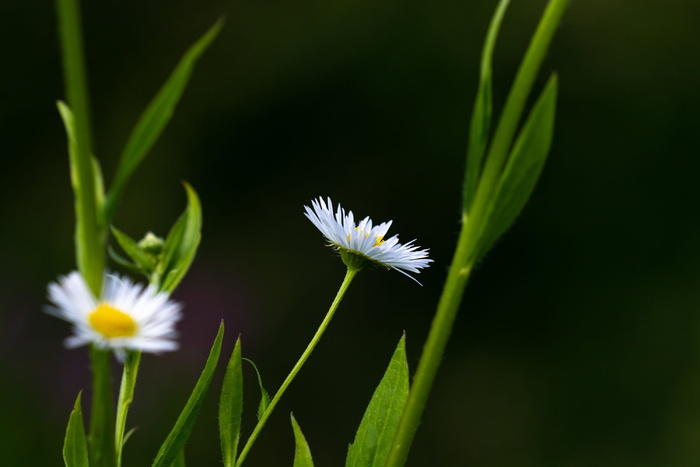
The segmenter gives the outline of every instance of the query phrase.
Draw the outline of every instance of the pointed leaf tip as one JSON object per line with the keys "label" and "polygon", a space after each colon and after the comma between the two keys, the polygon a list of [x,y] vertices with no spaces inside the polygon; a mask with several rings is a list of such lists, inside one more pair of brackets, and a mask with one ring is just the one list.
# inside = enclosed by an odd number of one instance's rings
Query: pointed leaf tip
{"label": "pointed leaf tip", "polygon": [[313,467],[313,462],[309,446],[293,414],[290,414],[295,440],[295,454],[293,467]]}

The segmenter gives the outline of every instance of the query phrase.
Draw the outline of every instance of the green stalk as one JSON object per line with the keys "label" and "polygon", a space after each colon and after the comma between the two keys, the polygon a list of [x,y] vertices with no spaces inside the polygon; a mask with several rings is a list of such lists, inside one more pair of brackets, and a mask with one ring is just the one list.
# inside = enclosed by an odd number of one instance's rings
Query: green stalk
{"label": "green stalk", "polygon": [[551,0],[540,22],[518,71],[494,135],[479,182],[469,220],[465,210],[457,247],[427,340],[419,364],[400,423],[393,441],[385,467],[402,467],[405,463],[454,323],[462,296],[473,266],[479,254],[478,247],[479,236],[485,227],[482,222],[488,219],[487,213],[509,152],[528,97],[540,66],[569,0]]}
{"label": "green stalk", "polygon": [[122,453],[125,440],[124,436],[128,411],[133,399],[135,387],[141,356],[141,352],[135,351],[129,353],[127,358],[124,363],[124,367],[117,406],[116,426],[115,435],[115,462],[117,467],[121,467],[122,461]]}
{"label": "green stalk", "polygon": [[113,406],[110,367],[110,361],[111,353],[106,350],[100,350],[91,345],[90,350],[90,361],[91,365],[93,390],[89,440],[90,453],[90,465],[94,467],[115,467],[115,457],[113,413]]}
{"label": "green stalk", "polygon": [[463,292],[472,269],[472,264],[468,262],[469,252],[472,248],[471,242],[463,225],[458,244],[438,306],[409,394],[407,402],[385,466],[403,466],[405,462],[440,363],[456,317]]}
{"label": "green stalk", "polygon": [[240,467],[243,463],[251,448],[274,409],[288,387],[306,361],[309,357],[321,338],[328,326],[344,295],[353,279],[360,269],[348,268],[344,279],[326,315],[306,349],[282,384],[265,411],[261,416],[250,437],[247,441],[238,458],[236,463],[236,467]]}

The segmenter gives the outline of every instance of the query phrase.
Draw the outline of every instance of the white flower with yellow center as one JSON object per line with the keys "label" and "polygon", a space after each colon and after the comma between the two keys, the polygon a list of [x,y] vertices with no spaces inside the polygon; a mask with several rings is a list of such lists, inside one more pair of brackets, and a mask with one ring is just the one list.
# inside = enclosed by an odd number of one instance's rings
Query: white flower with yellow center
{"label": "white flower with yellow center", "polygon": [[68,275],[60,278],[58,282],[49,284],[47,297],[56,307],[48,307],[47,312],[72,324],[74,334],[65,340],[65,345],[70,348],[91,344],[99,348],[113,350],[117,358],[123,362],[127,350],[132,350],[156,353],[177,350],[175,324],[181,317],[181,305],[169,300],[167,293],[159,292],[152,286],[145,287],[115,275],[106,275],[104,279],[102,298],[96,299],[80,274],[76,270]]}
{"label": "white flower with yellow center", "polygon": [[408,272],[419,273],[421,269],[427,267],[432,260],[428,258],[428,250],[413,245],[414,239],[406,244],[401,244],[397,235],[384,239],[393,221],[386,222],[373,226],[372,220],[367,216],[356,225],[352,211],[346,212],[339,204],[334,215],[333,205],[329,197],[326,202],[322,197],[312,201],[312,209],[305,205],[306,216],[321,232],[332,245],[338,248],[344,261],[348,267],[362,268],[366,263],[373,262],[394,269],[416,281]]}

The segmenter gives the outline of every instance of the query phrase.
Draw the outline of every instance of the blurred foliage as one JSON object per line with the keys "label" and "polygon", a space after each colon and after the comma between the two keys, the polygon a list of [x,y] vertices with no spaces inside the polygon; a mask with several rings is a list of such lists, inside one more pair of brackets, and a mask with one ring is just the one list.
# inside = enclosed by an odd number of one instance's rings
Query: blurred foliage
{"label": "blurred foliage", "polygon": [[[156,1],[86,2],[84,16],[97,151],[109,180],[131,126],[188,45],[223,14],[227,25],[200,63],[172,121],[133,180],[116,215],[116,225],[138,238],[150,229],[162,237],[182,209],[181,178],[197,189],[203,206],[203,243],[191,271],[174,296],[186,304],[180,353],[144,359],[130,422],[140,427],[126,447],[124,465],[144,465],[154,457],[200,372],[221,317],[226,320],[228,353],[240,332],[245,356],[255,359],[271,389],[280,383],[314,331],[343,276],[343,268],[302,213],[303,204],[326,194],[377,221],[393,219],[396,232],[429,248],[436,264],[420,276],[422,289],[398,274],[370,270],[355,282],[324,339],[288,393],[257,444],[288,439],[289,450],[253,449],[250,465],[291,465],[295,441],[285,413],[294,410],[318,465],[341,465],[367,402],[387,363],[383,360],[406,329],[408,363],[414,370],[456,239],[468,119],[477,84],[479,51],[495,2],[406,2]],[[409,465],[472,466],[695,466],[700,458],[700,387],[697,210],[700,135],[697,131],[700,69],[695,56],[700,4],[686,1],[648,2],[594,0],[572,2],[545,66],[557,70],[560,81],[555,139],[543,176],[522,216],[486,257],[470,285]],[[54,102],[63,96],[54,13],[50,5],[3,1],[2,56],[0,123],[4,145],[1,198],[0,309],[4,316],[0,346],[0,369],[4,376],[0,449],[7,464],[59,465],[65,425],[78,390],[89,387],[86,351],[61,349],[67,326],[42,314],[46,283],[73,268],[73,210],[64,135]],[[513,0],[496,47],[494,94],[497,113],[545,0]],[[216,397],[208,397],[186,450],[205,466],[217,463]],[[244,413],[243,432],[255,425],[254,406]],[[253,374],[246,376],[246,394],[256,393]],[[326,410],[343,399],[342,412]]]}

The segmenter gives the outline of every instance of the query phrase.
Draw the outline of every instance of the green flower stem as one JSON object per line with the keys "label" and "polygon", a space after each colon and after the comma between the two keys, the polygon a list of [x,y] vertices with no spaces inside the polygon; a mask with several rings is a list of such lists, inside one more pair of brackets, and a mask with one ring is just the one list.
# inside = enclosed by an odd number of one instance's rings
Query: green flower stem
{"label": "green flower stem", "polygon": [[122,451],[125,440],[124,436],[128,411],[133,398],[134,392],[141,356],[141,352],[130,352],[124,364],[124,368],[121,382],[117,409],[115,435],[115,448],[116,466],[121,467],[122,461]]}
{"label": "green flower stem", "polygon": [[466,230],[463,226],[458,244],[438,306],[409,394],[407,402],[385,466],[399,467],[404,465],[434,380],[456,317],[462,296],[472,269],[472,264],[467,261],[472,246]]}
{"label": "green flower stem", "polygon": [[111,352],[104,350],[100,350],[91,345],[90,350],[90,361],[91,365],[93,390],[89,440],[90,453],[90,465],[94,467],[115,467],[115,457],[113,423],[114,416],[112,410],[113,405],[112,396],[110,365]]}
{"label": "green flower stem", "polygon": [[105,262],[104,240],[104,230],[101,211],[97,202],[95,176],[92,158],[92,149],[88,92],[78,0],[57,0],[56,5],[62,54],[65,91],[68,104],[74,114],[75,134],[76,142],[75,151],[70,151],[71,169],[76,200],[77,225],[76,230],[76,249],[78,268],[95,295],[100,294]]}
{"label": "green flower stem", "polygon": [[351,282],[355,276],[361,269],[348,268],[344,279],[325,317],[307,347],[287,377],[284,381],[264,412],[261,416],[250,437],[247,441],[238,458],[236,463],[236,467],[240,467],[243,463],[252,446],[277,404],[292,381],[311,354],[323,335],[340,303]]}

